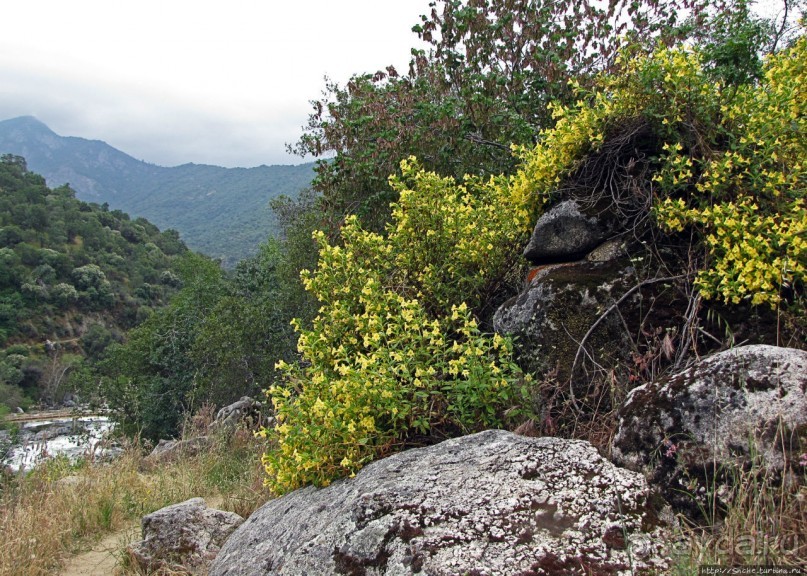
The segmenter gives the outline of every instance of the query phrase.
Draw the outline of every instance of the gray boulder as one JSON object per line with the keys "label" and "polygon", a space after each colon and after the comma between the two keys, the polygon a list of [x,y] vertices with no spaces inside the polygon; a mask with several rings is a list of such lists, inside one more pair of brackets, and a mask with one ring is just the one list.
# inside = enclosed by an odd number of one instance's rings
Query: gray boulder
{"label": "gray boulder", "polygon": [[203,498],[194,498],[185,502],[166,507],[142,518],[142,534],[143,540],[129,546],[127,550],[132,559],[145,571],[168,570],[175,572],[195,574],[204,574],[225,541],[243,521],[242,517],[234,513],[208,508]]}
{"label": "gray boulder", "polygon": [[754,459],[761,468],[769,472],[781,472],[793,458],[798,459],[800,442],[807,443],[807,351],[764,345],[751,345],[721,352],[705,359],[683,371],[639,387],[631,391],[619,414],[619,426],[612,445],[612,458],[618,464],[645,474],[651,483],[661,487],[666,498],[678,508],[695,516],[699,516],[707,492],[721,492],[717,487],[737,469],[748,468]]}
{"label": "gray boulder", "polygon": [[217,413],[214,421],[210,426],[211,431],[220,430],[233,431],[240,422],[247,422],[248,427],[252,427],[259,423],[261,403],[248,396],[245,396],[237,401],[227,406],[222,407]]}
{"label": "gray boulder", "polygon": [[324,489],[307,487],[269,502],[257,511],[230,537],[211,567],[211,576],[304,575],[453,575],[464,574],[506,576],[520,574],[632,574],[664,571],[668,564],[663,550],[667,525],[650,505],[648,486],[641,475],[611,465],[587,442],[546,437],[530,438],[492,430],[391,456],[367,466],[351,479],[341,480]]}
{"label": "gray boulder", "polygon": [[524,251],[524,258],[535,264],[542,264],[558,262],[568,262],[580,259],[605,240],[610,230],[605,222],[595,216],[588,216],[582,212],[578,203],[573,200],[566,200],[553,207],[541,216],[537,222],[529,242]]}
{"label": "gray boulder", "polygon": [[199,436],[184,440],[171,440],[161,439],[158,444],[145,459],[145,463],[154,464],[172,461],[181,455],[186,456],[193,456],[207,450],[213,443],[213,439],[208,436]]}
{"label": "gray boulder", "polygon": [[[579,369],[588,359],[590,369],[607,368],[623,364],[633,348],[630,335],[625,329],[624,319],[632,324],[641,320],[635,311],[642,298],[642,292],[637,292],[622,303],[621,316],[615,313],[605,314],[609,307],[637,284],[636,271],[628,258],[602,262],[585,262],[548,266],[539,270],[522,293],[504,303],[495,313],[493,321],[494,330],[499,334],[515,336],[517,340],[516,348],[522,365],[531,372],[540,373],[558,369],[558,380],[567,380],[572,374],[572,368],[577,357]],[[583,342],[588,331],[599,320],[596,330]],[[585,345],[587,354],[578,353],[581,343]]]}

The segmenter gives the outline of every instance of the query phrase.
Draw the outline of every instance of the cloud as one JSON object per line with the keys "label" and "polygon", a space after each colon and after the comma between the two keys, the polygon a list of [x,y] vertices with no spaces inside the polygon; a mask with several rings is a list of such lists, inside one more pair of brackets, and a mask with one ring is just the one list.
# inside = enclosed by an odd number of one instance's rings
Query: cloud
{"label": "cloud", "polygon": [[103,140],[137,158],[165,166],[190,162],[234,166],[299,163],[304,160],[287,154],[284,146],[297,140],[310,110],[309,100],[319,97],[326,75],[343,82],[353,73],[372,72],[391,63],[404,68],[416,37],[408,30],[428,8],[428,0],[401,0],[391,3],[366,0],[287,2],[236,0],[226,5],[209,0],[129,1],[84,0],[68,3],[58,0],[16,2],[4,11],[8,22],[23,23],[0,34],[0,120],[30,113],[60,134]]}

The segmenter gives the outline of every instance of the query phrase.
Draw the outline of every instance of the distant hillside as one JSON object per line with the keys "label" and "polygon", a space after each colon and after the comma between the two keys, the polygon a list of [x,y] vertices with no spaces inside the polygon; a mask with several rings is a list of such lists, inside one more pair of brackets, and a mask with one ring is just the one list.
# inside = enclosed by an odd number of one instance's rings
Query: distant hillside
{"label": "distant hillside", "polygon": [[121,210],[111,210],[75,199],[73,190],[66,186],[50,189],[41,176],[29,171],[23,158],[0,154],[0,406],[16,407],[25,399],[55,399],[67,372],[77,367],[83,357],[97,358],[110,343],[123,340],[125,332],[165,305],[181,284],[181,263],[190,255],[175,230],[161,231],[144,218],[132,219]]}
{"label": "distant hillside", "polygon": [[137,160],[101,141],[59,136],[35,118],[27,116],[0,121],[0,154],[8,153],[25,157],[30,170],[43,175],[51,188],[68,182],[81,200],[102,204],[107,202],[111,208],[146,218],[161,228],[175,228],[190,247],[215,258],[220,258],[228,265],[255,253],[259,244],[275,232],[274,216],[267,203],[278,195],[294,196],[312,181],[314,164],[229,169],[210,165],[187,164],[175,167],[162,167]]}

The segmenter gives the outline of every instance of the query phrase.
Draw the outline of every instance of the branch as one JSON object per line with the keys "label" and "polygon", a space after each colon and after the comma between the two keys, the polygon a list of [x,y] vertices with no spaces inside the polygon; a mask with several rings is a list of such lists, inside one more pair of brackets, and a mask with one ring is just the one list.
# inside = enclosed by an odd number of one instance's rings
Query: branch
{"label": "branch", "polygon": [[464,136],[464,138],[476,144],[480,144],[497,148],[503,150],[508,151],[509,147],[497,142],[485,139],[478,133],[469,133]]}

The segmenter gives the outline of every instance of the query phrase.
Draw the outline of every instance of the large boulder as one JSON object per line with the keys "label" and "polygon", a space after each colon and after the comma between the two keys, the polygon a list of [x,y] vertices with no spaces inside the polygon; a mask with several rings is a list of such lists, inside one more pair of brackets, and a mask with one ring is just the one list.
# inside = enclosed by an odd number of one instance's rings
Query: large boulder
{"label": "large boulder", "polygon": [[661,487],[666,499],[682,510],[698,517],[708,492],[713,497],[719,497],[719,485],[739,469],[748,468],[752,463],[769,472],[782,471],[788,462],[800,455],[800,442],[807,445],[807,351],[764,345],[752,345],[731,349],[708,357],[685,370],[638,387],[631,391],[619,414],[619,426],[612,445],[612,458],[618,464],[645,474],[651,483]]}
{"label": "large boulder", "polygon": [[[536,374],[558,369],[558,378],[564,380],[570,378],[576,357],[580,362],[593,358],[595,366],[610,367],[623,364],[632,350],[631,335],[625,329],[624,318],[638,316],[627,309],[641,307],[643,295],[638,291],[622,303],[622,317],[616,313],[607,313],[609,307],[638,283],[636,270],[629,258],[600,262],[584,262],[546,266],[535,274],[523,292],[506,302],[496,311],[493,321],[494,330],[499,333],[516,337],[517,349],[522,366]],[[598,321],[595,331],[583,341],[589,331]],[[586,353],[579,352],[581,343],[585,347]]]}
{"label": "large boulder", "polygon": [[211,567],[211,576],[304,575],[393,575],[428,574],[433,576],[466,574],[500,576],[523,574],[635,574],[664,572],[668,563],[664,554],[666,524],[650,504],[648,487],[642,475],[612,466],[587,442],[546,437],[529,438],[502,431],[488,431],[404,452],[370,464],[351,479],[341,480],[324,489],[307,487],[269,502],[257,511],[230,537]]}
{"label": "large boulder", "polygon": [[203,498],[194,498],[187,501],[164,508],[142,518],[142,534],[143,540],[127,547],[130,556],[144,571],[168,570],[174,572],[197,574],[204,574],[225,541],[244,520],[238,514],[208,508]]}

